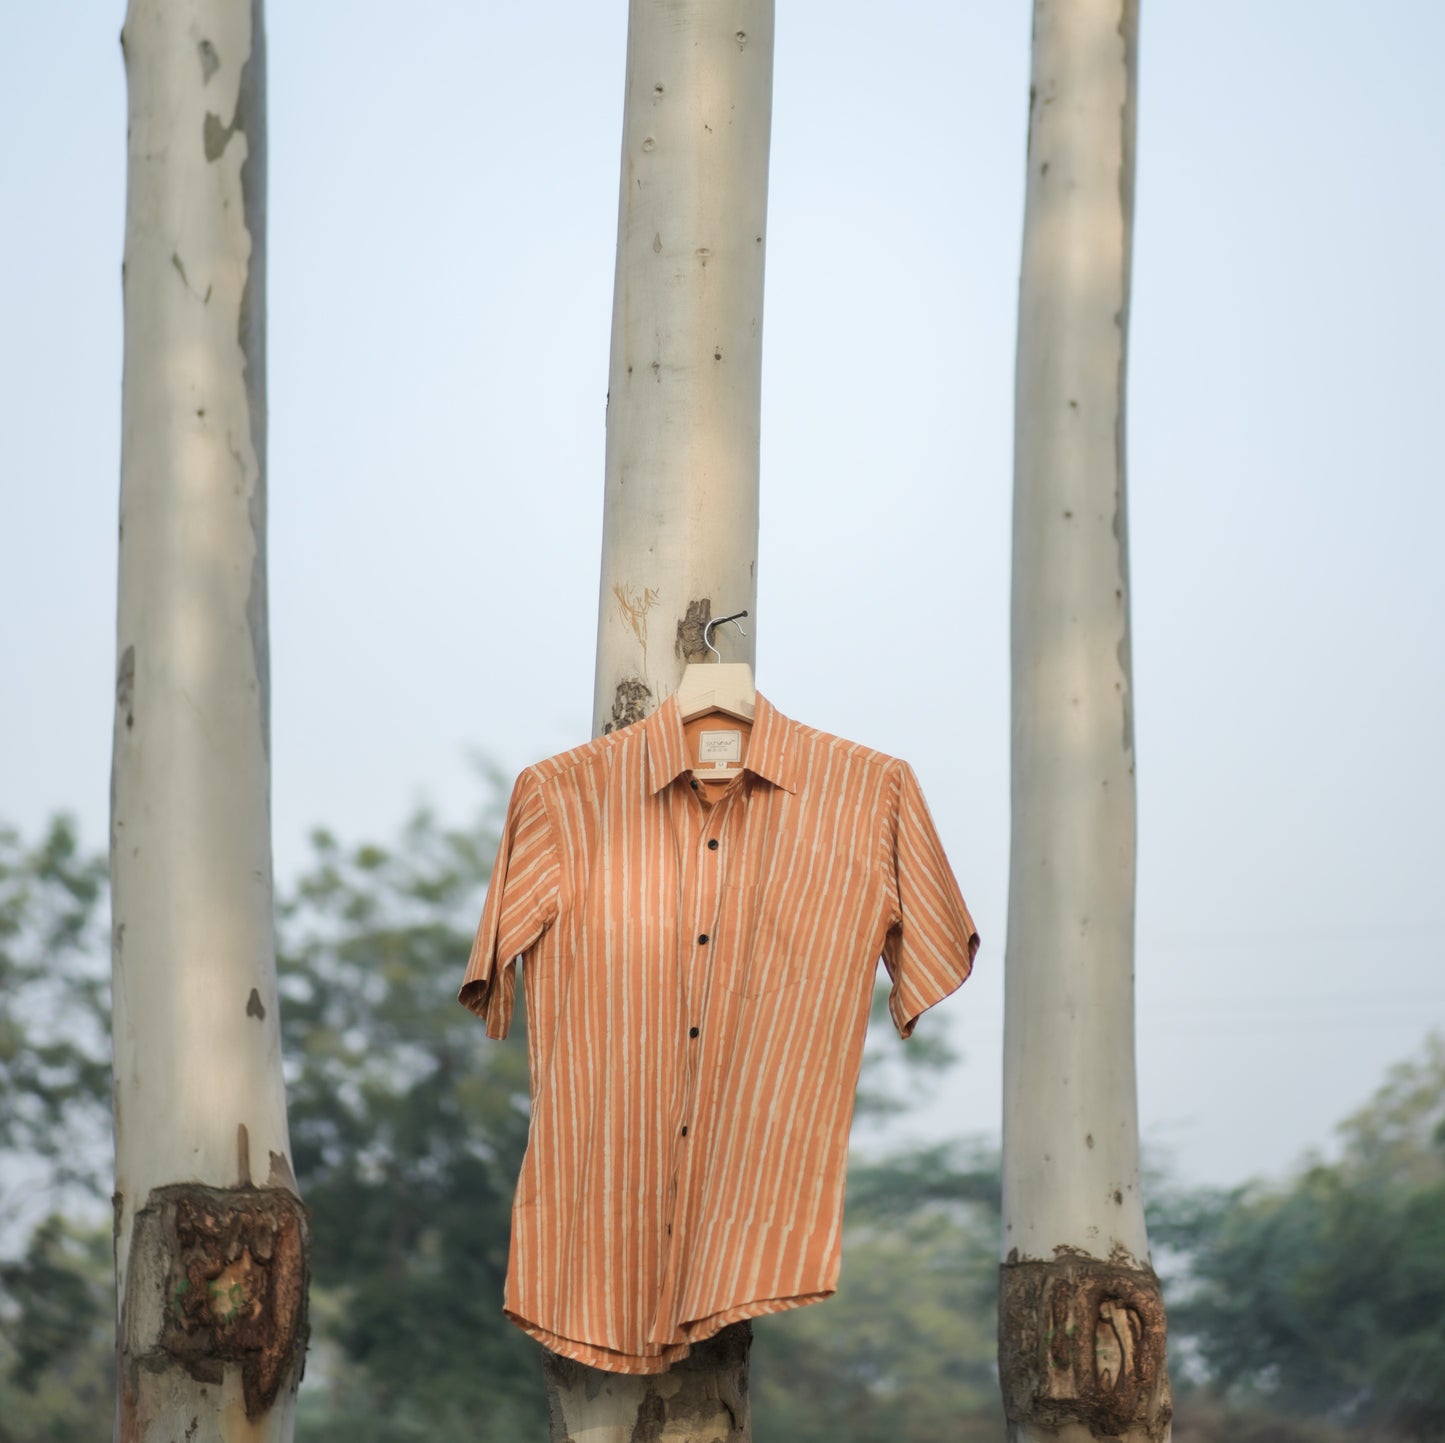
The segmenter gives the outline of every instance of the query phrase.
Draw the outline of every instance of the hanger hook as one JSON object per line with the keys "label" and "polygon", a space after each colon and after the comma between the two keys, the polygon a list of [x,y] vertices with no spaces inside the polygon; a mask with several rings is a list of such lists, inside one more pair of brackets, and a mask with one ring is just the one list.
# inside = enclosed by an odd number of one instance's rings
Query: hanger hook
{"label": "hanger hook", "polygon": [[748,616],[748,611],[744,610],[731,615],[712,619],[705,623],[702,633],[704,644],[717,658],[720,663],[722,659],[720,652],[712,645],[711,636],[713,629],[723,624],[730,622],[734,623],[741,634],[746,637],[748,633],[741,627],[739,619]]}

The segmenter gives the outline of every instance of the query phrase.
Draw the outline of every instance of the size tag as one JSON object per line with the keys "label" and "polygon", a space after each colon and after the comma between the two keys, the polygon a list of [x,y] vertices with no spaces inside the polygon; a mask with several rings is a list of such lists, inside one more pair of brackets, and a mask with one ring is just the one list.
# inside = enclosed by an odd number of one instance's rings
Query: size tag
{"label": "size tag", "polygon": [[698,757],[699,765],[711,764],[716,765],[739,762],[741,758],[741,732],[736,730],[701,731],[698,742]]}

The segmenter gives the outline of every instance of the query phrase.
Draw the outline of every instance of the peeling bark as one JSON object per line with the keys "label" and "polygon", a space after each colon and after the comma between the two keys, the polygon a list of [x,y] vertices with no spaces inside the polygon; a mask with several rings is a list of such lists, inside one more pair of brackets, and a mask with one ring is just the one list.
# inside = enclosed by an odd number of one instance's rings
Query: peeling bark
{"label": "peeling bark", "polygon": [[651,709],[652,692],[640,678],[626,675],[618,682],[613,701],[611,715],[601,728],[603,735],[643,719]]}
{"label": "peeling bark", "polygon": [[710,598],[689,600],[685,613],[678,622],[675,649],[676,656],[686,664],[706,662],[710,655],[705,639],[705,629],[712,616],[712,606]]}

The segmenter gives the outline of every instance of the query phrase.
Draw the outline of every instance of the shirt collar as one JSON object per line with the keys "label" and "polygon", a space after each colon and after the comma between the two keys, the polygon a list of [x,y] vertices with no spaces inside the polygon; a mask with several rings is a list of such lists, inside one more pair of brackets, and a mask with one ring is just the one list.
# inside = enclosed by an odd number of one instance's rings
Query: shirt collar
{"label": "shirt collar", "polygon": [[[749,737],[745,770],[790,793],[797,792],[796,766],[790,745],[792,725],[789,719],[773,707],[761,693],[757,693],[755,713]],[[642,723],[646,739],[650,793],[655,795],[689,769],[683,727],[675,694],[671,695]]]}

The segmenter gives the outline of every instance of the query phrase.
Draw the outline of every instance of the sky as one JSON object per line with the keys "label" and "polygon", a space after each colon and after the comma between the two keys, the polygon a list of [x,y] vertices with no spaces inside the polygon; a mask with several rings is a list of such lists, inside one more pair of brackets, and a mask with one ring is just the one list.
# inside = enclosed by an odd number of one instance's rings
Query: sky
{"label": "sky", "polygon": [[[1436,95],[1445,9],[1425,2],[1144,0],[1141,30],[1128,448],[1139,829],[1138,1058],[1143,1139],[1185,1181],[1225,1185],[1286,1172],[1445,1021],[1442,718],[1445,713],[1445,445],[1438,419],[1445,368],[1445,208]],[[281,886],[305,865],[310,828],[385,842],[420,801],[461,822],[485,801],[478,755],[510,773],[589,735],[597,603],[606,393],[627,13],[620,0],[503,7],[430,0],[411,6],[296,0],[269,13],[269,487],[275,862]],[[985,940],[974,979],[925,1023],[955,1040],[965,1059],[910,1125],[927,1136],[998,1131],[1009,821],[1008,642],[1013,368],[1029,78],[1029,5],[915,0],[882,9],[845,0],[784,0],[778,5],[765,302],[757,684],[789,715],[910,760]],[[0,48],[0,173],[7,207],[0,254],[0,817],[31,835],[65,809],[95,848],[106,841],[114,648],[126,108],[118,3],[28,6]]]}

